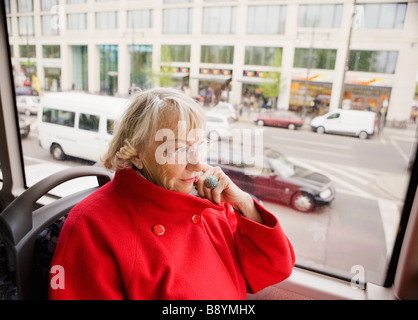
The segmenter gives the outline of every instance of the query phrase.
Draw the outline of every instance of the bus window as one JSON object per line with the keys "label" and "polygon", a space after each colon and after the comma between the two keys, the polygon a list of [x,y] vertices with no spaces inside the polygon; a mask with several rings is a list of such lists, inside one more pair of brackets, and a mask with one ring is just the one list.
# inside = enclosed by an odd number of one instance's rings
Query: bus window
{"label": "bus window", "polygon": [[99,128],[99,122],[100,118],[99,116],[82,113],[80,113],[79,124],[79,129],[81,129],[91,131],[98,132]]}
{"label": "bus window", "polygon": [[46,108],[43,112],[43,116],[42,118],[43,122],[52,123],[52,124],[56,124],[68,127],[74,127],[75,119],[75,113],[73,112],[63,110],[59,110],[50,108]]}
{"label": "bus window", "polygon": [[113,135],[114,131],[114,129],[115,121],[113,120],[108,119],[106,123],[107,131],[108,134]]}
{"label": "bus window", "polygon": [[[20,114],[30,128],[26,138],[18,138],[21,144],[24,187],[30,186],[52,172],[81,165],[100,165],[101,158],[110,142],[124,105],[139,91],[160,86],[177,88],[192,97],[207,114],[207,123],[219,129],[227,113],[221,110],[211,114],[216,105],[231,104],[240,118],[227,124],[232,133],[228,141],[260,146],[260,153],[250,153],[250,160],[262,156],[263,162],[248,164],[218,163],[237,177],[239,169],[252,166],[262,174],[241,176],[243,189],[261,201],[278,219],[294,247],[297,267],[350,283],[361,269],[361,283],[373,283],[382,287],[393,276],[390,266],[399,249],[396,245],[404,210],[408,211],[408,188],[416,181],[412,173],[417,141],[418,92],[416,88],[418,69],[418,35],[416,31],[417,1],[382,0],[374,4],[361,3],[353,6],[353,0],[341,0],[334,4],[321,0],[314,4],[298,1],[269,0],[262,3],[255,1],[205,1],[121,1],[120,6],[111,1],[65,1],[0,1],[5,8],[10,67],[16,96],[38,96],[42,106],[38,114]],[[376,120],[371,133],[352,132],[344,127],[339,111],[373,112]],[[263,117],[269,117],[281,110],[290,110],[305,121],[300,128],[290,125],[283,129],[276,124],[264,125]],[[335,125],[333,130],[313,126],[313,119],[330,112]],[[89,21],[99,11],[112,12],[99,22]],[[134,15],[145,17],[144,22],[127,23]],[[46,11],[55,23],[44,23]],[[0,168],[5,175],[10,171],[5,162]],[[284,162],[272,154],[271,150],[283,156]],[[55,104],[45,104],[46,99],[55,99]],[[75,97],[71,108],[65,105]]]}

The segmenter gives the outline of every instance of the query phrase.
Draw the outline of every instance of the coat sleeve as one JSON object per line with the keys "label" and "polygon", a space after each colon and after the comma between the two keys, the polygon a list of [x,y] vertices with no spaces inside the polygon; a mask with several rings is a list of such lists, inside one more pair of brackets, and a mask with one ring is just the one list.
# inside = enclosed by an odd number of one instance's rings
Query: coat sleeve
{"label": "coat sleeve", "polygon": [[[247,289],[249,293],[255,293],[263,289],[268,286],[278,283],[289,277],[292,272],[295,261],[295,256],[292,245],[283,231],[276,217],[255,201],[254,201],[264,221],[264,225],[255,222],[246,218],[237,212],[228,214],[230,220],[236,220],[231,222],[235,231],[236,244],[241,268],[247,283]],[[229,204],[229,211],[233,210]]]}

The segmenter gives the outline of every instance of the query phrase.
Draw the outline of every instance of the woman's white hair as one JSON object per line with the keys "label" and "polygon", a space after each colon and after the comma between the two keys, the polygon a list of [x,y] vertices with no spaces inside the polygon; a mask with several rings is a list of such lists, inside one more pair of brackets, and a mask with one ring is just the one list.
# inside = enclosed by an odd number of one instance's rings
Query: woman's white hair
{"label": "woman's white hair", "polygon": [[190,97],[178,90],[170,88],[156,88],[137,93],[133,98],[131,103],[118,125],[108,150],[103,159],[103,165],[110,170],[115,171],[132,166],[134,160],[140,156],[141,151],[150,146],[155,140],[155,135],[158,130],[164,128],[174,128],[179,121],[184,121],[187,132],[196,129],[205,129],[205,115],[203,110],[199,104]]}

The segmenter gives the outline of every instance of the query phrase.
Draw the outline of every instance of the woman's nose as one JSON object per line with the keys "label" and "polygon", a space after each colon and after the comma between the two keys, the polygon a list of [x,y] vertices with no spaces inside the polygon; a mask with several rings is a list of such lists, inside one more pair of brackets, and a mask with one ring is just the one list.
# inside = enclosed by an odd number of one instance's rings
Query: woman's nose
{"label": "woman's nose", "polygon": [[199,156],[199,152],[191,152],[191,153],[187,155],[187,169],[194,171],[201,171],[203,168],[204,160],[205,160],[200,154]]}

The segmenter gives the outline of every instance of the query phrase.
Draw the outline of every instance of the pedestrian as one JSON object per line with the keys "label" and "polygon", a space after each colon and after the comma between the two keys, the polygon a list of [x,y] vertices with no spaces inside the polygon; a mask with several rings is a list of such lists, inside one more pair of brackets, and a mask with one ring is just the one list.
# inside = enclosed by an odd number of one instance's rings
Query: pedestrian
{"label": "pedestrian", "polygon": [[122,119],[103,161],[105,167],[116,172],[113,180],[102,187],[74,207],[69,213],[58,241],[52,264],[60,266],[65,272],[65,287],[61,289],[50,288],[50,299],[246,299],[247,292],[254,293],[270,285],[280,282],[290,275],[295,261],[294,252],[276,217],[230,180],[220,168],[210,166],[205,161],[206,138],[204,112],[195,101],[183,93],[173,89],[159,88],[141,92],[135,97]]}

